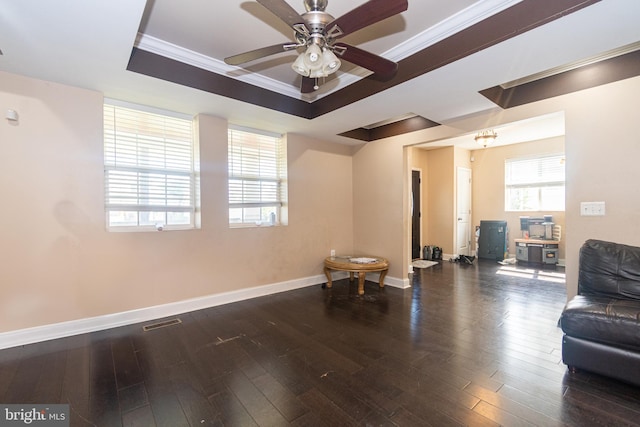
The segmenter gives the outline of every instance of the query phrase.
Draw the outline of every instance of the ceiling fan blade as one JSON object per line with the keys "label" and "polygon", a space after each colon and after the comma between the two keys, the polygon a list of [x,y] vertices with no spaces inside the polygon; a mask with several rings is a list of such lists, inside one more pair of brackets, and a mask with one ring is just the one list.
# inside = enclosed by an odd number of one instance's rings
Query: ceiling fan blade
{"label": "ceiling fan blade", "polygon": [[297,12],[284,0],[255,0],[260,4],[266,8],[276,16],[287,24],[297,32],[303,34],[307,34],[309,33],[304,20],[301,15]]}
{"label": "ceiling fan blade", "polygon": [[261,48],[225,58],[224,62],[229,65],[239,65],[258,59],[275,54],[295,49],[299,46],[294,43],[284,43]]}
{"label": "ceiling fan blade", "polygon": [[375,73],[375,75],[384,80],[390,79],[396,74],[398,66],[397,63],[382,57],[350,45],[343,43],[334,43],[334,51],[338,57],[347,61],[365,68]]}
{"label": "ceiling fan blade", "polygon": [[316,79],[314,78],[304,77],[303,75],[301,83],[301,93],[305,94],[314,92],[316,89]]}
{"label": "ceiling fan blade", "polygon": [[369,1],[345,14],[328,24],[326,33],[329,38],[337,39],[402,12],[408,10],[408,0],[369,0]]}

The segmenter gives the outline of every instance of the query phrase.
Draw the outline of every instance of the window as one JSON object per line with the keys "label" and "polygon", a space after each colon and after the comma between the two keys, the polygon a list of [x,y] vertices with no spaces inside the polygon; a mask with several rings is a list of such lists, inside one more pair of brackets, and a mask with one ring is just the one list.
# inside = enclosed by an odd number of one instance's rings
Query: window
{"label": "window", "polygon": [[565,173],[564,154],[557,154],[533,158],[507,159],[505,163],[505,211],[565,211]]}
{"label": "window", "polygon": [[230,127],[228,133],[228,149],[229,223],[231,227],[273,225],[285,225],[287,221],[287,194],[286,143],[283,135],[276,135],[254,130],[236,127]]}
{"label": "window", "polygon": [[145,111],[114,102],[104,104],[104,148],[105,204],[107,227],[111,230],[132,230],[181,229],[194,228],[196,220],[196,192],[198,188],[192,126],[192,120],[188,118]]}

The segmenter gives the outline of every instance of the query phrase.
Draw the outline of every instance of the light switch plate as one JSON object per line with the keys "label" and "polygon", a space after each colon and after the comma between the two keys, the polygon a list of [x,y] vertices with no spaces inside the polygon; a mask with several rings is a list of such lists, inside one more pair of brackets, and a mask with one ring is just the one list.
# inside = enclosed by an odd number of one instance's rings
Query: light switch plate
{"label": "light switch plate", "polygon": [[601,201],[602,202],[581,202],[580,207],[580,212],[581,216],[605,216],[605,202]]}

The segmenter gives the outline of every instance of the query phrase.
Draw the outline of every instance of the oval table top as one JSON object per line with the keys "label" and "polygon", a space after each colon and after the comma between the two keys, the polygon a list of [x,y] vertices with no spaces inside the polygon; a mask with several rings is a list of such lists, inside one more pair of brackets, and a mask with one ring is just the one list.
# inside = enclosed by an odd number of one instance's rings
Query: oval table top
{"label": "oval table top", "polygon": [[324,261],[325,267],[336,270],[357,272],[364,271],[379,271],[388,269],[389,265],[388,261],[384,258],[375,256],[365,256],[359,255],[357,256],[339,256],[327,257]]}

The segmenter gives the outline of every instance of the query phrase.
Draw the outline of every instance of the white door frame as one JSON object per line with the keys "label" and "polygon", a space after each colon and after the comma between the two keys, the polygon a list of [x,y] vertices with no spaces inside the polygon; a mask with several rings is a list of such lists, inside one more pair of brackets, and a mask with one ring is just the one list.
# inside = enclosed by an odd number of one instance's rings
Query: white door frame
{"label": "white door frame", "polygon": [[[472,192],[472,170],[465,167],[457,167],[456,172],[456,190],[455,229],[454,247],[456,255],[471,255],[471,236]],[[461,212],[461,209],[465,209],[467,212]],[[462,196],[467,200],[461,200]],[[461,232],[466,235],[460,236]]]}

